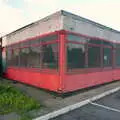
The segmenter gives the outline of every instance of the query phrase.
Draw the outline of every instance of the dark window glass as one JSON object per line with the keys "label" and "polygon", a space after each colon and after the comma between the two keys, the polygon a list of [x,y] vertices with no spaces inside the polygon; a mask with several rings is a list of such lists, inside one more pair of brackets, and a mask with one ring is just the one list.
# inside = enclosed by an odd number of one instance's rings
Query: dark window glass
{"label": "dark window glass", "polygon": [[67,63],[68,69],[77,68],[84,68],[85,66],[85,45],[81,44],[73,44],[69,43],[67,46]]}
{"label": "dark window glass", "polygon": [[[18,66],[23,67],[40,68],[52,68],[50,69],[58,68],[58,45],[56,44],[52,44],[40,45],[40,42],[45,42],[53,40],[57,40],[58,39],[58,35],[56,34],[54,35],[49,35],[41,38],[37,38],[33,40],[24,41],[17,44],[11,45],[11,46],[7,48],[7,62],[8,66]],[[35,46],[33,45],[37,44],[40,46]]]}
{"label": "dark window glass", "polygon": [[120,48],[120,44],[115,44],[116,49],[117,48]]}
{"label": "dark window glass", "polygon": [[12,49],[9,48],[11,47],[7,48],[7,52],[6,56],[7,60],[7,65],[10,66],[13,64],[12,59]]}
{"label": "dark window glass", "polygon": [[35,40],[30,40],[30,44],[31,46],[35,44],[36,44],[36,45],[41,43],[44,42],[48,42],[54,40],[58,40],[58,35],[56,34],[52,35],[50,35],[38,38],[34,39]]}
{"label": "dark window glass", "polygon": [[103,41],[103,45],[110,46],[112,47],[113,45],[113,43],[107,41]]}
{"label": "dark window glass", "polygon": [[30,40],[30,46],[36,45],[40,44],[40,39],[36,39],[34,40]]}
{"label": "dark window glass", "polygon": [[84,37],[79,36],[71,34],[68,34],[67,38],[69,41],[73,41],[86,43],[88,39]]}
{"label": "dark window glass", "polygon": [[28,48],[21,48],[20,51],[20,66],[23,67],[28,67],[28,62],[30,61],[29,57],[30,49]]}
{"label": "dark window glass", "polygon": [[101,62],[100,57],[100,47],[98,47],[88,46],[88,67],[100,67],[100,63],[101,65],[100,60]]}
{"label": "dark window glass", "polygon": [[102,41],[103,40],[93,39],[89,39],[89,42],[87,43],[93,44],[97,44],[101,45]]}
{"label": "dark window glass", "polygon": [[24,41],[20,43],[19,43],[21,48],[30,46],[30,40],[26,40],[28,41]]}
{"label": "dark window glass", "polygon": [[19,66],[19,56],[20,50],[18,49],[7,49],[7,65],[10,66]]}
{"label": "dark window glass", "polygon": [[20,49],[13,49],[12,56],[12,60],[13,66],[19,66],[19,59]]}
{"label": "dark window glass", "polygon": [[116,49],[116,66],[120,66],[120,48],[118,49]]}
{"label": "dark window glass", "polygon": [[53,69],[58,67],[58,45],[56,44],[48,44],[46,45],[42,45],[42,51],[41,56],[42,62],[41,66],[42,64],[42,68],[49,68]]}
{"label": "dark window glass", "polygon": [[54,35],[50,35],[43,37],[42,37],[38,39],[43,42],[48,42],[53,40],[57,40],[58,39],[58,35],[56,34]]}
{"label": "dark window glass", "polygon": [[32,46],[34,47],[30,47],[30,51],[28,57],[29,58],[28,62],[28,66],[31,67],[36,68],[40,68],[40,60],[43,58],[40,57],[41,53],[40,55],[41,51],[41,47],[36,47]]}
{"label": "dark window glass", "polygon": [[103,55],[103,60],[104,66],[112,66],[112,49],[110,48],[104,48],[103,51],[104,52]]}
{"label": "dark window glass", "polygon": [[10,46],[12,49],[15,49],[20,47],[20,44],[14,44]]}

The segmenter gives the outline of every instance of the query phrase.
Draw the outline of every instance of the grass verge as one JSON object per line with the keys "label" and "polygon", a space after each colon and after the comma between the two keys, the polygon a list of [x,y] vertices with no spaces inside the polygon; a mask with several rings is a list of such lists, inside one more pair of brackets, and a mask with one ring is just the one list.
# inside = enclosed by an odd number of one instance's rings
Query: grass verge
{"label": "grass verge", "polygon": [[26,113],[30,111],[35,109],[39,109],[40,108],[40,104],[37,101],[30,97],[26,95],[18,89],[12,86],[13,85],[5,84],[0,84],[0,114],[2,115],[7,114],[12,112],[16,112],[18,114],[22,116],[21,120],[27,120],[28,117],[29,119],[30,120],[29,116],[26,115]]}

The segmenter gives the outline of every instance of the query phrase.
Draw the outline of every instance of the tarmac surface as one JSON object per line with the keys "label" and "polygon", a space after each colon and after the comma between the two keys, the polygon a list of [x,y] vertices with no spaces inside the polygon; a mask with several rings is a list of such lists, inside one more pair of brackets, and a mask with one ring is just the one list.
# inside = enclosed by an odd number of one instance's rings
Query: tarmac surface
{"label": "tarmac surface", "polygon": [[119,91],[115,93],[114,93],[99,100],[92,102],[87,105],[84,106],[80,108],[75,110],[63,115],[57,117],[53,119],[50,120],[120,120],[120,91]]}

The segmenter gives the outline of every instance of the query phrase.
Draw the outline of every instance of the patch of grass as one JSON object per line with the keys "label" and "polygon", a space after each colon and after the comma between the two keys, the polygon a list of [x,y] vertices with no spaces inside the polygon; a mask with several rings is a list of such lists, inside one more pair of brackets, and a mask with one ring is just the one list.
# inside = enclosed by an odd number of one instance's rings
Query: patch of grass
{"label": "patch of grass", "polygon": [[30,97],[29,97],[16,88],[10,85],[6,84],[0,84],[0,113],[1,115],[10,113],[11,112],[15,112],[19,114],[24,115],[23,117],[23,119],[26,118],[24,119],[28,120],[26,119],[30,117],[26,116],[25,117],[24,113],[28,112],[34,109],[38,109],[40,108],[40,104],[35,100]]}

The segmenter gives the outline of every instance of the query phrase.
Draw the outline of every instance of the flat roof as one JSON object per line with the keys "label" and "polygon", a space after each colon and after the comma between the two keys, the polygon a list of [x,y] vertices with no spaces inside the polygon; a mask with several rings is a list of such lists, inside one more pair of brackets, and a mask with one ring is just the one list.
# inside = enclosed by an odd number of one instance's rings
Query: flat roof
{"label": "flat roof", "polygon": [[3,36],[3,37],[6,36],[7,36],[13,33],[17,33],[16,32],[28,27],[33,25],[37,23],[46,19],[47,18],[51,17],[56,14],[60,14],[64,16],[72,16],[74,19],[86,22],[94,25],[103,29],[105,29],[113,32],[120,33],[120,31],[116,30],[112,28],[101,24],[93,21],[89,19],[85,18],[75,14],[62,10],[61,10],[57,12],[52,14],[37,21],[31,23],[18,29]]}

